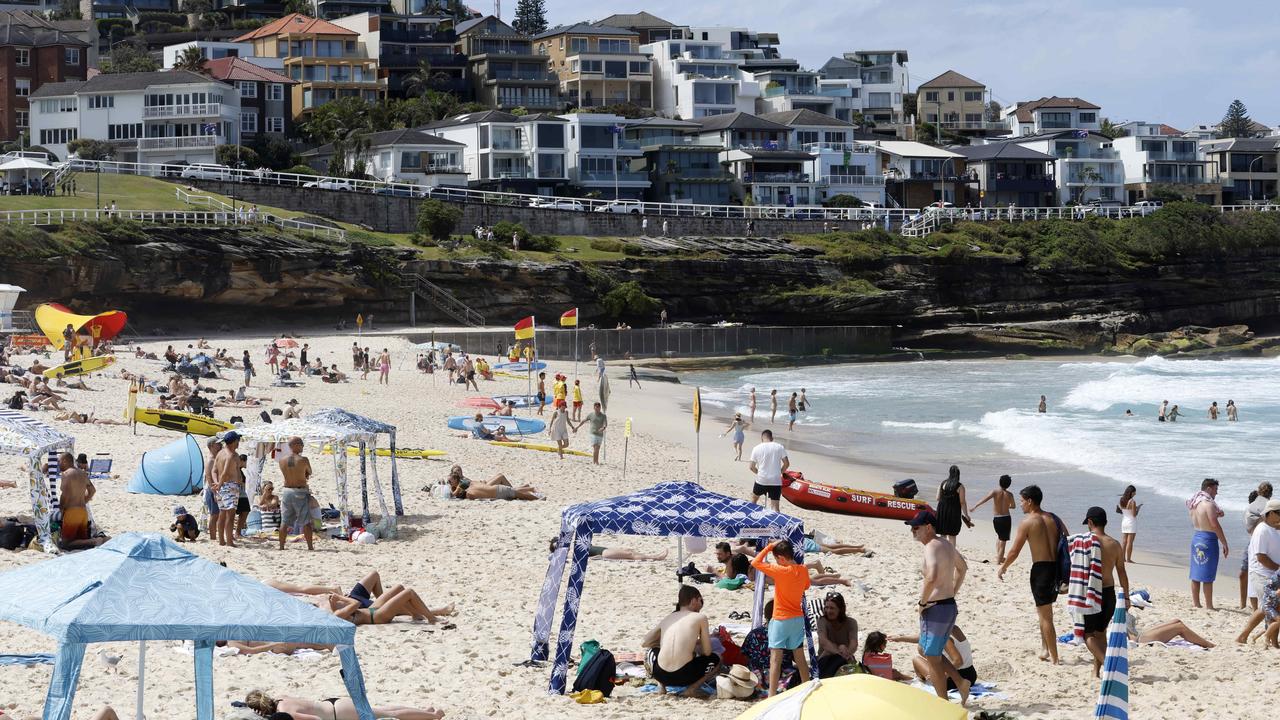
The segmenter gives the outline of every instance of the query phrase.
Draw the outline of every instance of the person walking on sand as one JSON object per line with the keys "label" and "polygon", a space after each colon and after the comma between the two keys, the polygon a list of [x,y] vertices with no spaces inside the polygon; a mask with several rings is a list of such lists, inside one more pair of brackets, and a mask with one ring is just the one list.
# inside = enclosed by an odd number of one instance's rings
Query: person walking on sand
{"label": "person walking on sand", "polygon": [[735,450],[735,461],[740,461],[743,446],[745,438],[745,430],[748,424],[743,421],[740,413],[735,415],[734,419],[729,428],[719,437],[723,437],[733,431],[733,446]]}
{"label": "person walking on sand", "polygon": [[361,379],[366,381],[368,375],[372,368],[369,346],[362,349],[362,354],[361,368],[362,372]]}
{"label": "person walking on sand", "polygon": [[1238,411],[1237,407],[1232,399],[1229,399],[1225,408],[1226,415],[1228,421],[1238,421]]}
{"label": "person walking on sand", "polygon": [[1237,638],[1237,642],[1245,643],[1253,629],[1264,619],[1268,585],[1280,569],[1280,500],[1268,500],[1263,509],[1261,520],[1254,529],[1246,552],[1248,572],[1248,592],[1251,601],[1264,607],[1256,607],[1254,612]]}
{"label": "person walking on sand", "polygon": [[750,457],[749,470],[756,477],[751,494],[751,502],[758,504],[761,496],[767,496],[770,509],[777,512],[779,508],[783,475],[789,468],[789,460],[785,447],[774,441],[772,430],[764,430],[761,434],[761,441],[753,450]]}
{"label": "person walking on sand", "polygon": [[797,418],[798,410],[797,393],[793,392],[788,403],[789,425],[787,430],[792,431]]}
{"label": "person walking on sand", "polygon": [[536,414],[540,416],[543,415],[547,399],[545,383],[546,375],[545,371],[538,374],[537,391],[535,397],[538,406]]}
{"label": "person walking on sand", "polygon": [[242,362],[244,377],[244,382],[245,386],[251,385],[251,379],[254,374],[253,364],[248,350],[245,350],[242,357]]}
{"label": "person walking on sand", "polygon": [[1115,612],[1117,603],[1116,584],[1118,580],[1124,596],[1124,606],[1127,611],[1130,607],[1129,584],[1122,545],[1106,533],[1107,513],[1102,507],[1093,506],[1087,510],[1084,522],[1090,532],[1101,544],[1102,583],[1101,590],[1101,611],[1083,616],[1085,645],[1094,657],[1093,669],[1095,677],[1099,677],[1107,649],[1107,630]]}
{"label": "person walking on sand", "polygon": [[569,443],[569,430],[570,424],[568,420],[569,410],[558,402],[554,405],[552,414],[548,421],[548,430],[550,438],[556,444],[558,457],[563,460],[563,452]]}
{"label": "person walking on sand", "polygon": [[1058,518],[1041,507],[1043,496],[1041,489],[1035,485],[1030,485],[1020,490],[1021,506],[1024,516],[1018,527],[1011,549],[998,571],[997,576],[1002,582],[1006,571],[1017,559],[1024,545],[1029,545],[1033,561],[1030,570],[1030,586],[1037,613],[1042,644],[1041,660],[1048,660],[1055,665],[1059,664],[1056,636],[1053,623],[1053,608],[1059,591],[1058,564],[1059,538],[1065,534],[1065,529]]}
{"label": "person walking on sand", "polygon": [[389,385],[389,374],[391,367],[391,356],[388,349],[384,348],[378,358],[379,374],[379,384]]}
{"label": "person walking on sand", "polygon": [[1219,410],[1217,402],[1213,401],[1210,406],[1208,410],[1208,416],[1210,420],[1216,421],[1219,417]]}
{"label": "person walking on sand", "polygon": [[1045,395],[1041,395],[1038,406],[1038,413],[1042,414],[1047,413],[1047,400]]}
{"label": "person walking on sand", "polygon": [[928,679],[938,697],[947,700],[947,680],[951,679],[960,693],[962,706],[967,704],[971,683],[959,675],[955,666],[945,657],[944,650],[958,616],[958,608],[955,599],[967,573],[967,564],[962,555],[953,545],[938,538],[934,530],[937,520],[933,513],[922,509],[912,519],[905,522],[910,527],[913,538],[924,546],[922,573],[923,581],[917,608],[919,615],[918,649],[928,666]]}
{"label": "person walking on sand", "polygon": [[241,475],[241,463],[238,451],[240,434],[232,429],[223,436],[223,447],[215,459],[213,473],[214,493],[220,512],[215,518],[218,542],[221,546],[235,547],[233,532],[240,491]]}
{"label": "person walking on sand", "polygon": [[1193,606],[1201,608],[1201,592],[1203,588],[1204,606],[1213,611],[1213,584],[1216,579],[1220,545],[1222,558],[1227,558],[1229,551],[1228,543],[1219,520],[1225,514],[1216,503],[1219,482],[1215,479],[1207,477],[1202,483],[1200,491],[1186,502],[1194,529],[1190,550],[1190,575]]}
{"label": "person walking on sand", "polygon": [[953,465],[949,469],[948,478],[940,484],[936,496],[938,525],[935,532],[943,539],[955,546],[962,522],[971,528],[973,527],[965,494],[965,489],[960,480],[959,466]]}
{"label": "person walking on sand", "polygon": [[[805,641],[806,634],[804,607],[804,595],[810,584],[808,569],[804,564],[796,561],[794,548],[788,540],[776,540],[770,543],[751,560],[751,566],[774,581],[774,612],[768,624],[768,644],[770,653],[767,697],[777,694],[783,655],[786,651],[791,653],[802,682],[808,682],[810,678]],[[766,563],[766,556],[773,553],[774,563]]]}
{"label": "person walking on sand", "polygon": [[357,342],[353,342],[352,349],[353,372],[360,370],[362,354]]}
{"label": "person walking on sand", "polygon": [[749,394],[749,411],[750,423],[754,423],[754,419],[757,403],[756,392],[756,388],[752,387]]}
{"label": "person walking on sand", "polygon": [[641,386],[636,369],[632,363],[629,367],[628,386],[631,387],[633,383],[635,387],[639,389]]}
{"label": "person walking on sand", "polygon": [[[1244,523],[1247,536],[1251,538],[1254,530],[1262,520],[1267,502],[1271,499],[1273,492],[1272,484],[1264,480],[1248,497],[1248,504],[1244,513]],[[1240,594],[1240,609],[1244,609],[1248,603],[1256,611],[1259,598],[1250,596],[1248,584],[1249,560],[1249,555],[1247,551],[1242,559],[1239,576]]]}
{"label": "person walking on sand", "polygon": [[770,394],[771,406],[771,424],[776,423],[777,399],[777,390],[773,389]]}
{"label": "person walking on sand", "polygon": [[1158,422],[1165,422],[1169,404],[1169,400],[1164,400],[1161,405],[1158,412]]}
{"label": "person walking on sand", "polygon": [[1005,554],[1006,544],[1010,538],[1012,526],[1011,521],[1011,512],[1014,502],[1014,496],[1008,489],[1011,485],[1011,477],[1007,474],[1000,476],[998,482],[998,487],[990,492],[971,509],[975,511],[990,500],[993,505],[993,526],[996,536],[997,564],[1003,564],[1005,560]]}
{"label": "person walking on sand", "polygon": [[284,479],[282,492],[280,496],[281,514],[281,522],[278,533],[279,549],[284,550],[287,533],[301,522],[303,535],[309,550],[313,550],[313,528],[311,520],[310,503],[312,496],[308,485],[312,470],[308,459],[303,457],[304,445],[302,438],[296,436],[289,439],[288,444],[289,453],[277,461]]}
{"label": "person walking on sand", "polygon": [[589,425],[589,431],[593,455],[593,464],[599,465],[599,454],[607,428],[607,415],[602,411],[600,402],[594,402],[592,411],[578,425],[573,428],[575,433],[584,425]]}
{"label": "person walking on sand", "polygon": [[1136,538],[1136,519],[1142,505],[1135,502],[1136,486],[1128,485],[1121,497],[1116,508],[1116,512],[1122,515],[1121,531],[1123,538],[1124,558],[1126,562],[1133,563],[1133,550]]}

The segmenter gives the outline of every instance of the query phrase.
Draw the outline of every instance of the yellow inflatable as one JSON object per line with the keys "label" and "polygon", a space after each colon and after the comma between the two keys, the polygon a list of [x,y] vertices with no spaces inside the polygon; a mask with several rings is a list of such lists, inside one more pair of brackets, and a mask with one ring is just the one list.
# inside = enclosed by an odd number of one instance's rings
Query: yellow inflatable
{"label": "yellow inflatable", "polygon": [[55,348],[61,350],[64,345],[64,331],[69,324],[75,333],[80,333],[83,329],[96,340],[109,340],[117,336],[123,329],[127,321],[127,315],[120,311],[108,311],[94,315],[77,315],[68,308],[56,303],[38,305],[34,312],[34,316],[37,326]]}

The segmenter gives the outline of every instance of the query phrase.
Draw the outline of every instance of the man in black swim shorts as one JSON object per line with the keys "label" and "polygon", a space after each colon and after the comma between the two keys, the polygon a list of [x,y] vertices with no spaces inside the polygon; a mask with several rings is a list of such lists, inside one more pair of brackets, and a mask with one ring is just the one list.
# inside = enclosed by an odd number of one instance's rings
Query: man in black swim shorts
{"label": "man in black swim shorts", "polygon": [[1030,585],[1036,609],[1043,649],[1042,658],[1058,665],[1057,641],[1053,620],[1053,607],[1058,595],[1058,554],[1059,538],[1066,533],[1057,517],[1041,508],[1043,494],[1038,486],[1030,485],[1020,491],[1021,506],[1024,516],[1018,527],[1009,553],[996,575],[1002,580],[1005,572],[1017,559],[1024,545],[1029,545],[1033,561],[1030,571]]}

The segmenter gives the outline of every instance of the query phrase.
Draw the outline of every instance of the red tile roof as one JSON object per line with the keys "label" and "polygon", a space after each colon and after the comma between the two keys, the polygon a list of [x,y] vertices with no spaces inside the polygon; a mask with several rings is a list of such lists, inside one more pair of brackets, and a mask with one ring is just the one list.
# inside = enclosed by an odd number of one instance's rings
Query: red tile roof
{"label": "red tile roof", "polygon": [[242,58],[236,57],[226,57],[206,61],[204,66],[207,74],[216,79],[229,82],[240,81],[254,81],[287,84],[293,84],[297,82],[285,76],[257,65]]}
{"label": "red tile roof", "polygon": [[312,34],[335,35],[360,35],[356,31],[345,28],[325,20],[313,18],[299,13],[292,13],[236,38],[234,42],[243,42],[255,39],[285,34]]}

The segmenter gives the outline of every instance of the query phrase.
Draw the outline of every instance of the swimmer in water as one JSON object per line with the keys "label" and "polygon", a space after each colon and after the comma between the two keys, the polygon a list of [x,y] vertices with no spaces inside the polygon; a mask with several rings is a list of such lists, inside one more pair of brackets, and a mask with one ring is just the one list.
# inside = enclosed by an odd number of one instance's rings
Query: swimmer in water
{"label": "swimmer in water", "polygon": [[1130,409],[1126,409],[1126,410],[1124,414],[1125,417],[1134,417],[1134,412]]}

